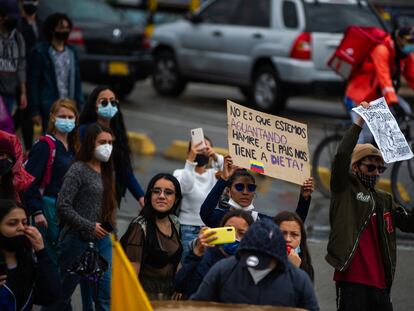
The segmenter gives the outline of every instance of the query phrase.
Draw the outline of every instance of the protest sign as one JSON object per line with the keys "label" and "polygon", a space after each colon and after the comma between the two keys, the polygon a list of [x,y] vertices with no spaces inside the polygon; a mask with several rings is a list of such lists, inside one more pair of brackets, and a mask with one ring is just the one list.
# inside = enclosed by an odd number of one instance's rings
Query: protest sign
{"label": "protest sign", "polygon": [[361,106],[359,106],[352,109],[361,116],[365,121],[374,137],[375,140],[381,152],[385,162],[388,163],[410,159],[414,156],[407,142],[388,106],[384,97],[382,97],[369,103],[371,108],[367,109]]}
{"label": "protest sign", "polygon": [[287,119],[260,112],[240,105],[228,100],[227,105],[228,139],[229,152],[235,165],[272,177],[284,180],[301,185],[310,175],[308,136],[307,125]]}

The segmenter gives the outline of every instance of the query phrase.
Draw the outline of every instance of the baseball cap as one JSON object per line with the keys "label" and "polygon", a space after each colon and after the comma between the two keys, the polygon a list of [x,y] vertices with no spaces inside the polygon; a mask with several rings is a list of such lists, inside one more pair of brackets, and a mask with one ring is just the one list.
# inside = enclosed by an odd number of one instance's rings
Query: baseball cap
{"label": "baseball cap", "polygon": [[370,156],[374,156],[379,158],[383,161],[384,161],[381,153],[379,149],[373,146],[372,144],[367,143],[365,144],[357,144],[354,149],[352,155],[351,161],[351,165],[358,162],[364,158]]}

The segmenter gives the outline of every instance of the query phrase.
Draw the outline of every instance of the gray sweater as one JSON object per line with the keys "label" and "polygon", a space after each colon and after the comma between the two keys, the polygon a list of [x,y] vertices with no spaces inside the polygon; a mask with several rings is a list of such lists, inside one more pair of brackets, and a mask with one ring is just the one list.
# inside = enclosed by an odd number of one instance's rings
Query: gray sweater
{"label": "gray sweater", "polygon": [[89,240],[94,240],[93,232],[95,228],[95,223],[102,222],[102,210],[103,186],[101,174],[92,169],[88,164],[78,161],[71,166],[65,175],[62,187],[59,193],[57,201],[57,211],[60,222],[64,224],[64,230],[79,232],[82,238]]}

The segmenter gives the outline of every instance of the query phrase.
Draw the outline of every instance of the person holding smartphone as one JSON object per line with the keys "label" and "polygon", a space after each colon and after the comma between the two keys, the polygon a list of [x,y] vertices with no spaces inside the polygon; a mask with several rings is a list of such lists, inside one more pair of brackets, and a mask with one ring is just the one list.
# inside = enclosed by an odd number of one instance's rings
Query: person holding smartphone
{"label": "person holding smartphone", "polygon": [[[208,194],[214,186],[217,180],[216,173],[223,169],[223,156],[214,152],[212,141],[207,137],[202,136],[203,141],[196,140],[192,139],[189,143],[188,147],[187,158],[183,169],[176,169],[173,174],[178,180],[182,190],[183,198],[180,205],[178,214],[181,227],[183,250],[183,259],[188,253],[190,241],[197,237],[200,230],[204,224],[200,216],[200,207]],[[212,167],[208,169],[208,165],[211,160]]]}
{"label": "person holding smartphone", "polygon": [[42,237],[39,231],[34,227],[28,225],[28,218],[24,209],[18,204],[11,200],[5,199],[0,199],[0,310],[31,310],[33,305],[47,305],[57,300],[60,294],[60,286],[57,268],[52,262],[44,245]]}
{"label": "person holding smartphone", "polygon": [[[64,178],[63,184],[57,199],[57,210],[59,219],[63,226],[59,239],[59,263],[61,274],[62,294],[58,302],[44,310],[54,310],[58,311],[65,310],[70,306],[71,297],[75,289],[80,282],[80,276],[67,272],[77,257],[83,254],[91,242],[102,257],[111,265],[112,259],[112,245],[109,232],[101,226],[106,222],[110,222],[113,227],[115,223],[115,214],[117,205],[115,191],[112,163],[112,143],[114,138],[111,130],[96,123],[87,128],[84,141],[77,156],[77,160],[69,169]],[[96,310],[110,310],[110,295],[111,273],[109,268],[97,282],[91,281],[87,283],[92,290]]]}

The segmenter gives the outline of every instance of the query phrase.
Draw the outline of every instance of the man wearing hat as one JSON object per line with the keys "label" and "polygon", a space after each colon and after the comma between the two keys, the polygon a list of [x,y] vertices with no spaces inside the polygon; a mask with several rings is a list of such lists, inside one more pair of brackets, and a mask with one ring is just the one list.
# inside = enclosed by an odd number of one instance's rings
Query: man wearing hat
{"label": "man wearing hat", "polygon": [[[396,264],[396,238],[395,227],[407,232],[414,232],[414,217],[410,215],[393,201],[391,194],[375,188],[378,178],[386,169],[381,152],[371,144],[356,144],[364,122],[362,118],[358,117],[355,122],[345,134],[338,148],[332,167],[331,177],[330,232],[326,259],[335,269],[334,278],[337,290],[337,310],[343,311],[392,310],[390,291],[394,276]],[[369,109],[369,104],[363,101],[364,108]]]}
{"label": "man wearing hat", "polygon": [[205,277],[197,292],[190,298],[191,300],[210,301],[228,303],[234,303],[282,306],[303,308],[313,311],[319,309],[312,283],[307,274],[303,271],[293,266],[287,259],[286,244],[282,233],[274,222],[268,219],[263,219],[252,224],[242,239],[236,255],[221,260],[212,267]]}

